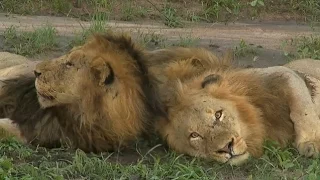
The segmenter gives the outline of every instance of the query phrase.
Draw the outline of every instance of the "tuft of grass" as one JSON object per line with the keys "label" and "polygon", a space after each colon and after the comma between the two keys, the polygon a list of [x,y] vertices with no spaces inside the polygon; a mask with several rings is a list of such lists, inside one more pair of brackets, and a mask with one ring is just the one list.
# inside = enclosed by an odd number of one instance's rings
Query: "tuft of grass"
{"label": "tuft of grass", "polygon": [[89,28],[87,29],[83,28],[82,32],[79,34],[71,41],[70,46],[78,46],[84,44],[87,38],[93,34],[96,33],[103,33],[107,31],[108,30],[107,25],[108,14],[106,13],[98,13],[94,16],[93,15],[92,20]]}
{"label": "tuft of grass", "polygon": [[134,9],[132,1],[127,1],[122,9],[122,15],[121,20],[130,21],[132,21],[135,17],[135,9]]}
{"label": "tuft of grass", "polygon": [[166,41],[167,40],[164,36],[160,34],[156,34],[155,32],[150,33],[146,33],[140,32],[142,33],[138,33],[138,35],[137,39],[139,43],[140,44],[144,47],[153,46],[161,48],[165,48],[167,46]]}
{"label": "tuft of grass", "polygon": [[240,13],[240,9],[242,5],[238,0],[206,0],[206,8],[204,11],[204,15],[206,19],[211,21],[216,20],[220,20],[221,18],[221,16],[227,16],[228,14],[231,15],[236,16]]}
{"label": "tuft of grass", "polygon": [[204,19],[204,18],[199,15],[195,12],[189,12],[188,10],[187,15],[187,20],[191,21],[192,22],[199,22]]}
{"label": "tuft of grass", "polygon": [[13,165],[11,159],[9,159],[5,156],[4,156],[0,158],[0,179],[9,179],[10,175],[11,177],[11,172],[13,168]]}
{"label": "tuft of grass", "polygon": [[169,5],[167,2],[164,6],[163,10],[162,11],[163,15],[165,19],[164,25],[165,24],[167,26],[175,28],[179,27],[183,27],[183,23],[181,19],[177,14],[177,10]]}
{"label": "tuft of grass", "polygon": [[312,35],[308,36],[301,36],[293,39],[287,40],[282,43],[282,50],[284,51],[284,55],[288,58],[289,62],[291,60],[305,58],[310,58],[320,60],[320,36],[316,35]]}
{"label": "tuft of grass", "polygon": [[92,0],[90,1],[86,0],[86,2],[93,6],[97,8],[97,7],[110,9],[114,6],[115,0]]}
{"label": "tuft of grass", "polygon": [[294,40],[294,44],[297,48],[297,54],[299,58],[311,58],[320,60],[320,36],[312,36],[306,37],[305,36],[298,38],[295,42]]}
{"label": "tuft of grass", "polygon": [[180,41],[172,45],[176,46],[187,47],[192,47],[198,45],[200,40],[199,38],[195,38],[190,36],[181,36],[180,34],[179,40]]}
{"label": "tuft of grass", "polygon": [[[183,27],[182,18],[189,20],[193,22],[200,21],[227,21],[231,20],[244,19],[248,20],[261,17],[263,18],[278,17],[284,15],[292,19],[306,20],[310,22],[320,22],[320,4],[319,0],[285,0],[277,1],[255,0],[211,0],[193,1],[189,0],[179,1],[170,1],[170,7],[166,0],[164,8],[160,10],[155,6],[164,3],[155,1],[155,5],[150,9],[150,3],[145,3],[138,0],[123,1],[109,0],[77,0],[73,1],[63,0],[0,0],[0,11],[7,13],[39,15],[49,15],[66,16],[79,17],[86,20],[90,20],[91,16],[97,12],[108,12],[111,19],[120,20],[135,20],[139,18],[149,18],[159,20],[165,16],[164,22],[171,27]],[[187,5],[194,6],[191,8],[185,8]],[[161,16],[158,16],[157,12],[160,12]]]}
{"label": "tuft of grass", "polygon": [[10,13],[27,14],[33,14],[33,13],[38,11],[39,10],[42,3],[36,3],[31,0],[25,0],[27,1],[19,0],[2,0],[0,3],[0,9],[5,12]]}
{"label": "tuft of grass", "polygon": [[254,0],[250,2],[250,5],[253,7],[257,7],[266,5],[264,4],[264,0]]}
{"label": "tuft of grass", "polygon": [[320,1],[318,0],[304,0],[306,1],[293,0],[291,3],[292,8],[296,8],[295,9],[306,17],[306,20],[313,22],[320,22]]}
{"label": "tuft of grass", "polygon": [[139,18],[143,18],[147,16],[148,10],[144,7],[140,6],[136,7],[136,5],[134,5],[133,1],[128,1],[124,3],[124,6],[121,11],[121,20],[127,21],[131,21],[136,19]]}
{"label": "tuft of grass", "polygon": [[235,46],[234,51],[235,56],[238,57],[244,57],[249,55],[253,56],[257,55],[257,49],[251,45],[248,45],[242,38],[239,44],[240,45]]}
{"label": "tuft of grass", "polygon": [[72,6],[71,2],[64,0],[53,0],[52,2],[52,6],[55,12],[56,11],[58,13],[63,13],[67,12],[71,10]]}
{"label": "tuft of grass", "polygon": [[22,33],[17,32],[16,26],[12,26],[6,29],[4,33],[4,39],[5,37],[4,43],[5,49],[6,49],[20,55],[29,56],[35,55],[41,53],[48,51],[53,50],[57,47],[57,33],[56,29],[49,25],[48,25],[31,32],[20,32]]}

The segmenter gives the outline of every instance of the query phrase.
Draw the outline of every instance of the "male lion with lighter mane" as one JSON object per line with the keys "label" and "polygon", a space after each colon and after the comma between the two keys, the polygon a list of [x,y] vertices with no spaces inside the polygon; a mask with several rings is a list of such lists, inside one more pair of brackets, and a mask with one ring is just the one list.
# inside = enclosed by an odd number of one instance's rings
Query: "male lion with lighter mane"
{"label": "male lion with lighter mane", "polygon": [[[132,42],[130,38],[124,35],[115,35],[111,34],[101,35],[96,34],[82,46],[75,47],[67,54],[53,60],[41,62],[35,65],[34,76],[27,73],[23,76],[18,76],[4,80],[1,85],[0,104],[0,117],[10,119],[1,119],[1,127],[13,133],[28,143],[51,148],[67,144],[70,148],[79,148],[87,152],[97,152],[115,150],[120,146],[124,146],[131,141],[136,139],[141,134],[148,131],[151,127],[153,114],[159,113],[152,90],[151,78],[145,65],[143,51]],[[18,131],[13,130],[17,124]]]}
{"label": "male lion with lighter mane", "polygon": [[263,142],[267,139],[273,140],[284,146],[293,141],[300,154],[310,157],[315,157],[319,154],[320,144],[320,78],[320,71],[315,71],[320,65],[303,69],[298,67],[299,63],[287,65],[292,69],[280,66],[265,68],[253,68],[249,69],[230,66],[221,67],[217,66],[206,66],[200,71],[194,65],[195,59],[169,63],[163,71],[164,75],[161,96],[168,118],[160,118],[156,127],[162,137],[171,149],[181,153],[234,165],[239,165],[246,161],[250,155],[254,157],[260,157],[263,153]]}

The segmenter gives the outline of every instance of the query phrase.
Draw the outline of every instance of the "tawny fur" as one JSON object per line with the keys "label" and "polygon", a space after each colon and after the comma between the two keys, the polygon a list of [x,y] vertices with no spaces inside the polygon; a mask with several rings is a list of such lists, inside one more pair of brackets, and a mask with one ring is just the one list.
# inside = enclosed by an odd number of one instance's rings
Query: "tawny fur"
{"label": "tawny fur", "polygon": [[[37,73],[42,73],[35,81],[35,77],[29,77],[23,76],[5,81],[4,90],[0,96],[1,101],[0,106],[2,118],[6,117],[12,119],[18,126],[23,136],[31,144],[49,147],[58,147],[65,144],[73,148],[79,148],[85,151],[99,152],[103,151],[114,150],[121,145],[125,145],[139,137],[142,133],[150,130],[153,113],[158,112],[150,81],[151,77],[145,65],[145,60],[141,49],[134,44],[129,37],[121,35],[96,35],[83,46],[74,48],[66,55],[56,59],[39,63],[36,68]],[[68,69],[67,61],[73,61],[72,72],[82,71],[88,74],[68,74]],[[43,99],[50,96],[54,97],[52,102]],[[110,76],[111,81],[106,82]]]}
{"label": "tawny fur", "polygon": [[[229,49],[221,58],[217,56],[213,53],[206,49],[202,48],[194,48],[174,47],[171,48],[163,49],[152,51],[145,51],[146,63],[148,70],[153,76],[153,86],[156,90],[158,98],[156,98],[158,103],[162,103],[164,101],[162,99],[167,96],[168,91],[171,87],[170,82],[173,82],[176,78],[185,79],[189,78],[197,74],[202,72],[207,69],[213,68],[221,70],[236,66],[233,60],[232,53]],[[165,105],[162,105],[162,111],[164,111]]]}
{"label": "tawny fur", "polygon": [[[212,155],[212,152],[217,151],[228,143],[225,139],[220,142],[214,139],[218,134],[214,130],[200,128],[206,126],[205,122],[202,118],[208,115],[201,115],[193,117],[193,114],[197,114],[199,110],[207,108],[206,104],[197,101],[197,98],[206,97],[210,102],[210,98],[222,101],[221,107],[225,107],[223,104],[233,104],[234,107],[227,107],[236,110],[232,116],[239,121],[241,128],[236,130],[231,123],[225,133],[225,137],[237,137],[238,133],[242,134],[250,154],[256,157],[262,156],[263,150],[263,140],[270,139],[277,141],[280,145],[284,146],[296,139],[297,133],[301,136],[295,129],[302,127],[299,123],[297,119],[292,120],[292,113],[299,109],[291,105],[297,102],[296,99],[303,98],[296,94],[297,90],[292,88],[300,84],[291,85],[288,81],[296,78],[301,80],[300,88],[304,86],[310,88],[305,93],[308,97],[312,96],[312,86],[309,86],[307,81],[299,76],[289,69],[278,67],[262,69],[245,69],[232,67],[220,69],[214,66],[209,66],[201,72],[197,70],[192,70],[193,66],[187,59],[184,64],[174,63],[168,64],[164,71],[164,75],[171,81],[164,81],[162,100],[167,107],[168,119],[160,118],[158,125],[158,130],[163,138],[167,140],[169,146],[175,150],[194,156],[198,156],[210,159],[215,159],[216,154]],[[195,127],[202,129],[200,132],[210,131],[210,136],[204,138],[208,140],[211,137],[212,143],[207,142],[206,147],[197,147],[204,150],[196,151],[191,147],[187,137],[190,130]],[[303,148],[299,148],[299,142],[297,146],[302,155],[312,156],[316,155],[318,147],[314,149],[310,148],[309,144],[302,144]],[[309,142],[313,146],[317,144],[317,139],[313,139],[313,135],[312,131],[306,131],[305,138],[312,140]],[[204,80],[211,75],[217,75],[219,78],[203,87]],[[305,123],[309,123],[318,119],[306,119]],[[215,106],[219,106],[219,102],[211,101]],[[309,102],[308,107],[313,106],[313,102]],[[298,107],[301,111],[307,107]],[[306,152],[306,148],[310,150],[310,153]],[[313,83],[318,81],[313,79]],[[237,132],[236,134],[232,135],[233,132]],[[224,153],[220,156],[224,157]],[[223,158],[220,160],[225,162]]]}
{"label": "tawny fur", "polygon": [[[168,76],[163,72],[168,66],[172,67],[172,63],[176,64],[175,66],[184,70],[184,72],[186,75],[190,72],[195,73],[202,72],[203,70],[211,67],[220,68],[220,69],[229,67],[234,65],[234,62],[232,60],[232,51],[227,51],[222,58],[220,58],[214,54],[207,50],[203,48],[194,48],[174,47],[169,48],[151,51],[145,51],[145,55],[147,60],[146,64],[148,67],[150,73],[152,74],[161,82],[167,81]],[[182,68],[179,66],[185,66]],[[188,65],[191,64],[191,66]]]}
{"label": "tawny fur", "polygon": [[23,56],[7,52],[0,52],[0,69],[1,69],[17,65],[22,64],[29,62],[31,61],[27,58]]}
{"label": "tawny fur", "polygon": [[5,118],[4,119],[0,119],[0,140],[6,139],[10,137],[13,137],[17,139],[15,140],[21,141],[19,142],[25,143],[26,141],[24,137],[22,136],[20,131],[16,124],[13,123],[11,119]]}
{"label": "tawny fur", "polygon": [[284,65],[284,66],[296,71],[302,72],[312,76],[318,79],[320,79],[320,60],[308,59],[298,59],[300,60],[295,60],[288,63]]}

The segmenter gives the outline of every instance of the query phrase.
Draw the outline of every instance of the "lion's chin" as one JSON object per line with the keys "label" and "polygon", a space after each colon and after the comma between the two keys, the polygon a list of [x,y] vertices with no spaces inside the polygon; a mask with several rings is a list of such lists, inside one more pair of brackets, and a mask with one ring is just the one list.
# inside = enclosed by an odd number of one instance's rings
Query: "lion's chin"
{"label": "lion's chin", "polygon": [[247,161],[249,157],[249,153],[247,152],[244,153],[239,155],[233,156],[226,162],[231,165],[238,166],[243,164]]}
{"label": "lion's chin", "polygon": [[52,96],[46,96],[39,93],[37,93],[38,97],[38,99],[39,103],[42,108],[46,108],[51,107],[55,105],[54,97]]}

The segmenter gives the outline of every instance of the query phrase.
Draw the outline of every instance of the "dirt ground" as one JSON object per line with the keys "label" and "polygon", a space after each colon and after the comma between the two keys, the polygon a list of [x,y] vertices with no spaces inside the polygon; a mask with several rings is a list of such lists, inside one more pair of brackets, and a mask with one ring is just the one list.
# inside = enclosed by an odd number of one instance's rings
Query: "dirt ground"
{"label": "dirt ground", "polygon": [[[170,28],[162,24],[153,21],[143,22],[132,22],[110,21],[105,25],[115,31],[130,32],[135,38],[142,34],[157,34],[165,37],[167,42],[173,42],[185,37],[190,38],[197,39],[197,45],[211,50],[219,54],[230,48],[237,46],[242,39],[250,47],[255,49],[256,53],[251,56],[247,56],[236,58],[239,63],[246,66],[263,67],[277,65],[281,65],[287,62],[288,58],[285,56],[284,51],[290,52],[290,41],[300,36],[307,36],[313,34],[320,34],[320,27],[316,27],[312,28],[307,25],[300,25],[291,22],[245,23],[234,23],[225,25],[224,23],[193,23],[183,28]],[[18,31],[32,31],[36,28],[42,27],[49,23],[57,30],[60,37],[61,48],[67,40],[83,29],[90,26],[90,22],[85,21],[81,21],[77,19],[64,17],[34,16],[26,16],[14,15],[0,14],[0,33],[4,32],[4,30],[12,25],[17,26]],[[63,47],[60,51],[34,57],[34,59],[48,59],[59,56],[63,51]],[[150,49],[158,48],[149,46]],[[0,49],[4,46],[0,44]]]}

